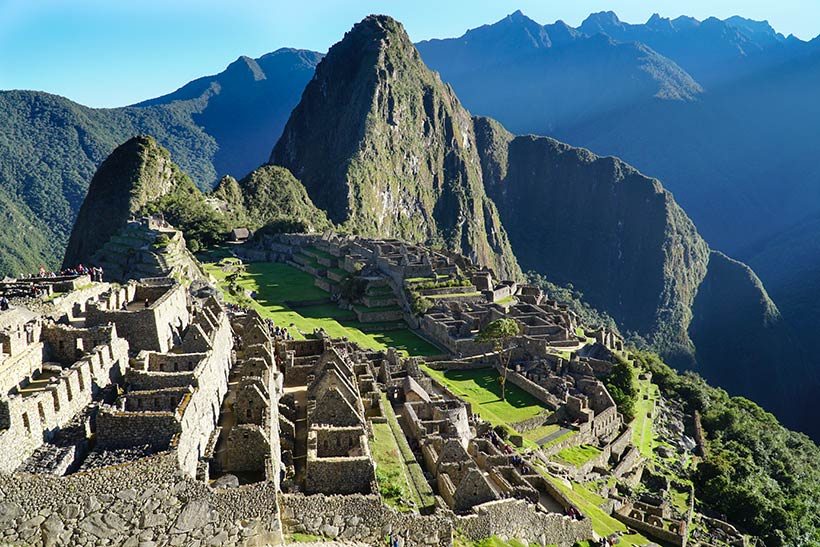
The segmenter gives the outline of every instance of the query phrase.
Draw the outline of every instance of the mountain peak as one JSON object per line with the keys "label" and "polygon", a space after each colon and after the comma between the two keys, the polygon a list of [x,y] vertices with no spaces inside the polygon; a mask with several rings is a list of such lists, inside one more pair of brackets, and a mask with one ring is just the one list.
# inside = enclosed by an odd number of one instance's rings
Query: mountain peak
{"label": "mountain peak", "polygon": [[613,28],[622,26],[622,23],[614,11],[602,11],[600,12],[592,13],[584,20],[579,28],[586,33],[591,34]]}
{"label": "mountain peak", "polygon": [[69,240],[64,259],[64,267],[74,266],[79,263],[87,263],[93,254],[115,234],[126,222],[130,216],[136,214],[148,203],[168,193],[179,184],[193,185],[171,161],[169,152],[158,144],[154,138],[146,135],[139,135],[130,139],[115,149],[100,166],[91,180],[87,195],[80,209]]}
{"label": "mountain peak", "polygon": [[259,81],[267,79],[265,73],[256,60],[248,56],[242,55],[235,61],[229,65],[224,72],[226,75],[235,76],[243,76],[248,74],[252,77],[254,81]]}
{"label": "mountain peak", "polygon": [[341,41],[331,47],[304,91],[271,155],[271,163],[286,167],[303,183],[313,203],[327,211],[330,219],[360,234],[420,241],[436,240],[495,269],[500,275],[519,278],[521,274],[494,206],[483,189],[471,116],[461,105],[450,87],[442,83],[437,74],[427,68],[401,25],[387,16],[369,16],[352,28]]}
{"label": "mountain peak", "polygon": [[658,13],[654,13],[649,19],[646,24],[646,26],[654,29],[665,30],[671,30],[674,28],[672,22],[669,18],[661,17]]}

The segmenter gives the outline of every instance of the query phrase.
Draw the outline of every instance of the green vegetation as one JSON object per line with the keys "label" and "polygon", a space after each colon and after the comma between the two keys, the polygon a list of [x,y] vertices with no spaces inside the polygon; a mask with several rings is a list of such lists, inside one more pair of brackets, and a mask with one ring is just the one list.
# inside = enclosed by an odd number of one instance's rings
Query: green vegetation
{"label": "green vegetation", "polygon": [[[606,501],[600,496],[590,491],[582,485],[573,482],[570,487],[560,479],[551,475],[536,465],[537,470],[549,481],[564,494],[580,509],[582,513],[590,517],[594,531],[598,534],[608,536],[617,532],[623,533],[627,532],[627,527],[602,510],[599,506]],[[650,541],[640,534],[622,535],[620,544],[625,547],[646,545]]]}
{"label": "green vegetation", "polygon": [[470,541],[460,533],[454,533],[453,543],[454,547],[537,547],[537,544],[527,545],[515,539],[512,539],[505,541],[495,536],[483,539],[479,541]]}
{"label": "green vegetation", "polygon": [[[538,286],[546,293],[548,297],[568,306],[571,311],[575,312],[582,324],[595,327],[604,327],[618,333],[617,325],[613,318],[609,316],[606,312],[600,311],[590,306],[584,299],[584,295],[574,287],[571,283],[561,286],[551,282],[544,276],[534,271],[530,271],[526,274],[528,282]],[[579,327],[580,332],[575,332],[580,336],[584,336],[583,329]]]}
{"label": "green vegetation", "polygon": [[557,424],[549,424],[528,431],[522,434],[524,437],[534,442],[536,442],[545,437],[559,430],[560,426]]}
{"label": "green vegetation", "polygon": [[637,388],[634,407],[633,436],[633,442],[639,450],[642,456],[649,458],[653,457],[654,440],[653,429],[653,424],[655,412],[655,402],[657,398],[656,392],[657,388],[648,380],[643,380],[637,379],[635,381]]}
{"label": "green vegetation", "polygon": [[[226,294],[227,298],[243,305],[252,305],[265,317],[271,318],[276,324],[286,327],[295,338],[301,338],[299,331],[311,334],[315,328],[322,328],[332,337],[345,337],[366,347],[381,350],[392,346],[408,355],[436,355],[442,353],[439,349],[418,337],[408,329],[392,330],[381,332],[365,332],[361,329],[378,328],[370,324],[364,324],[351,320],[350,312],[331,305],[314,306],[294,309],[287,305],[287,301],[305,301],[329,298],[328,293],[315,286],[313,276],[287,265],[278,263],[249,263],[235,284],[241,291],[248,290],[256,293],[255,300],[246,299],[236,293]],[[206,271],[219,281],[222,288],[227,290],[229,283],[226,277],[231,273],[218,263],[205,264]]]}
{"label": "green vegetation", "polygon": [[476,343],[484,343],[488,342],[492,343],[501,367],[501,373],[499,380],[501,387],[501,400],[504,401],[508,370],[508,365],[511,358],[511,354],[512,348],[509,347],[511,340],[520,334],[520,329],[517,322],[513,319],[507,318],[502,318],[490,322],[480,331],[476,337]]}
{"label": "green vegetation", "polygon": [[635,410],[636,398],[638,394],[635,377],[635,373],[631,364],[619,356],[616,356],[616,360],[613,366],[612,372],[606,380],[606,387],[626,421],[630,421],[634,419],[636,414]]}
{"label": "green vegetation", "polygon": [[371,453],[376,463],[376,475],[380,493],[384,501],[400,510],[406,511],[414,509],[412,505],[408,505],[405,500],[415,499],[416,503],[415,507],[420,506],[420,501],[406,469],[390,425],[386,423],[373,423],[373,438],[370,442]]}
{"label": "green vegetation", "polygon": [[820,449],[805,435],[787,430],[771,415],[752,402],[742,397],[730,397],[725,391],[711,387],[700,377],[690,372],[680,375],[660,361],[656,354],[636,352],[639,360],[653,375],[653,380],[659,387],[664,396],[681,400],[688,412],[700,411],[707,442],[708,457],[699,463],[692,477],[699,501],[727,515],[730,521],[761,537],[769,545],[790,545],[813,546],[820,545],[820,514],[817,510],[817,493],[820,489]]}
{"label": "green vegetation", "polygon": [[565,448],[558,452],[556,456],[560,460],[575,466],[580,467],[601,454],[603,452],[596,447],[588,445],[581,445],[572,447]]}
{"label": "green vegetation", "polygon": [[514,385],[508,386],[506,399],[501,400],[501,388],[498,372],[494,369],[436,371],[423,365],[424,371],[467,401],[471,403],[473,412],[478,414],[481,418],[494,425],[507,425],[537,416],[546,410],[537,399]]}
{"label": "green vegetation", "polygon": [[280,231],[321,231],[331,227],[325,213],[315,207],[301,183],[286,168],[270,165],[263,165],[238,182],[231,177],[224,177],[213,191],[213,197],[224,201],[230,209],[231,222],[233,226],[245,226],[255,229],[270,224],[267,233],[276,233]]}
{"label": "green vegetation", "polygon": [[400,455],[405,473],[405,477],[409,479],[408,485],[415,489],[415,498],[420,504],[417,509],[424,511],[432,509],[435,504],[435,496],[420,466],[417,462],[386,395],[382,393],[381,399],[388,425],[391,431]]}

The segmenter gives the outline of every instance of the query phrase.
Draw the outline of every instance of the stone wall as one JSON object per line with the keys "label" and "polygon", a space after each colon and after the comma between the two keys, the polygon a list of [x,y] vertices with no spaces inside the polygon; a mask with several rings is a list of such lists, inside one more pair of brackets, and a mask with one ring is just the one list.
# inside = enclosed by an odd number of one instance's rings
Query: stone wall
{"label": "stone wall", "polygon": [[181,470],[193,478],[196,473],[197,461],[203,455],[210,436],[217,424],[223,398],[227,392],[233,342],[232,331],[227,317],[224,313],[219,316],[219,322],[211,337],[212,349],[197,367],[195,373],[196,387],[183,413],[181,420],[181,434],[176,446]]}
{"label": "stone wall", "polygon": [[306,496],[301,494],[286,494],[281,496],[283,525],[286,533],[298,532],[354,542],[361,542],[374,546],[383,544],[387,535],[397,536],[402,546],[452,547],[452,522],[447,516],[440,514],[422,516],[415,513],[402,513],[383,505],[378,495],[330,496],[319,494]]}
{"label": "stone wall", "polygon": [[628,504],[620,510],[613,513],[612,516],[617,520],[636,530],[656,539],[677,547],[686,547],[688,535],[680,535],[677,533],[648,523],[636,518],[634,518],[626,514],[629,510]]}
{"label": "stone wall", "polygon": [[4,495],[0,503],[0,529],[5,533],[0,541],[22,546],[51,547],[61,545],[83,547],[121,545],[125,547],[144,545],[255,547],[281,543],[281,528],[274,483],[263,482],[231,489],[213,490],[205,484],[179,475],[176,458],[171,452],[130,463],[62,477],[14,474],[0,474],[0,490]]}
{"label": "stone wall", "polygon": [[494,535],[504,540],[517,539],[526,545],[534,544],[545,545],[556,545],[560,547],[571,547],[577,542],[591,538],[593,534],[591,519],[587,517],[581,520],[576,520],[568,516],[556,513],[546,513],[536,510],[535,506],[523,500],[507,499],[484,504],[476,508],[476,514],[456,517],[456,527],[463,531],[470,540],[477,541]]}
{"label": "stone wall", "polygon": [[62,370],[52,383],[40,391],[25,397],[16,393],[3,402],[6,429],[0,431],[0,471],[10,472],[15,469],[33,453],[53,431],[69,422],[76,414],[91,403],[93,394],[101,387],[106,386],[121,376],[122,369],[127,365],[127,343],[119,338],[114,338],[111,344],[97,347],[70,367]]}
{"label": "stone wall", "polygon": [[557,398],[542,387],[536,384],[522,375],[512,370],[508,370],[507,377],[508,381],[534,397],[553,411],[559,407],[561,402]]}
{"label": "stone wall", "polygon": [[189,315],[187,309],[187,291],[181,284],[174,284],[152,289],[156,292],[164,288],[164,294],[156,299],[148,308],[129,311],[118,309],[108,309],[108,306],[100,303],[88,304],[86,312],[86,320],[89,325],[98,325],[116,322],[120,336],[128,340],[132,350],[151,350],[166,353],[174,344],[174,336],[179,334],[188,324]]}
{"label": "stone wall", "polygon": [[87,328],[76,328],[60,325],[48,325],[43,328],[41,340],[45,343],[49,360],[57,361],[65,365],[70,365],[89,351],[98,346],[110,344],[118,335],[115,326],[109,325]]}

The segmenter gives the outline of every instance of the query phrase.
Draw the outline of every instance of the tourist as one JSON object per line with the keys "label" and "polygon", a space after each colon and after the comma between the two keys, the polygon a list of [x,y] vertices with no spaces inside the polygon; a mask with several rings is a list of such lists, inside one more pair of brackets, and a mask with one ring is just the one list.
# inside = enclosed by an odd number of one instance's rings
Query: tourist
{"label": "tourist", "polygon": [[9,303],[8,299],[4,296],[0,297],[0,311],[5,311],[9,309]]}
{"label": "tourist", "polygon": [[145,298],[144,303],[144,308],[146,308],[146,309],[150,307],[150,302],[148,298]]}

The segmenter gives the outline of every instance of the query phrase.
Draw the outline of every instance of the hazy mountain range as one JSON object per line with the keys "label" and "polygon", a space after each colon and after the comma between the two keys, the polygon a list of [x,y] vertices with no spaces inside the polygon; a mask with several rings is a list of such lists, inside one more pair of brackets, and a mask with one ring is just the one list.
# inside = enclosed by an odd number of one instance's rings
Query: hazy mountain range
{"label": "hazy mountain range", "polygon": [[[267,161],[286,167],[301,181],[310,199],[334,222],[358,232],[442,243],[478,258],[510,276],[532,269],[560,283],[573,283],[591,303],[613,315],[622,329],[644,337],[680,366],[695,367],[731,392],[750,396],[794,426],[814,431],[795,404],[811,394],[814,370],[803,349],[814,349],[805,337],[817,324],[813,267],[820,259],[813,245],[820,222],[820,170],[815,159],[820,44],[777,35],[767,24],[741,19],[652,18],[645,25],[627,25],[610,13],[592,15],[577,30],[560,22],[543,26],[516,12],[498,23],[471,30],[459,38],[413,43],[387,19],[374,19],[348,33],[313,74],[322,54],[284,49],[253,60],[243,56],[218,75],[198,79],[171,94],[121,109],[90,109],[48,94],[22,91],[0,92],[0,109],[9,121],[0,131],[0,211],[16,229],[4,236],[0,270],[32,269],[44,260],[56,266],[95,167],[119,144],[138,132],[153,134],[200,189],[209,189],[225,173],[241,178]],[[748,266],[734,259],[746,259],[763,274],[763,285]]]}

